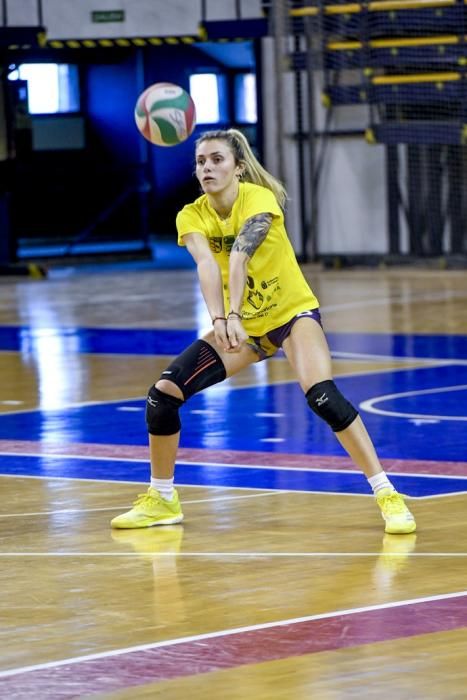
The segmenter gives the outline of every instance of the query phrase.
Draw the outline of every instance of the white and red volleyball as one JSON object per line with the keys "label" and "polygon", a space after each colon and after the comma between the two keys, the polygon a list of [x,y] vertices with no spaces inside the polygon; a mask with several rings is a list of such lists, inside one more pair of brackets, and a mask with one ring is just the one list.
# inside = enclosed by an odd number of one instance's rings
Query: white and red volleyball
{"label": "white and red volleyball", "polygon": [[192,134],[196,124],[196,114],[194,102],[188,92],[179,86],[171,83],[161,82],[149,86],[139,97],[136,103],[134,115],[137,127],[140,132],[147,140],[156,145],[163,146],[173,146],[183,142]]}

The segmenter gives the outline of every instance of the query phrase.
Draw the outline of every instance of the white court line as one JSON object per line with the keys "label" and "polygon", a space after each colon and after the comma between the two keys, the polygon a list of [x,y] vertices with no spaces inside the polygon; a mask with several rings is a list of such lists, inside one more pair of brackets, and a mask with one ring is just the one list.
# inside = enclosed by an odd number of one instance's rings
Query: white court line
{"label": "white court line", "polygon": [[[141,487],[148,486],[147,482],[135,481],[85,478],[77,477],[63,477],[48,475],[34,475],[0,474],[0,478],[9,478],[17,480],[22,479],[47,480],[54,481],[81,482],[100,484],[104,484],[133,485]],[[178,481],[176,487],[187,488],[197,488],[211,490],[227,490],[246,491],[271,492],[270,488],[265,488],[245,486],[200,485],[192,484],[188,484]],[[313,494],[343,496],[370,497],[374,494],[357,494],[326,491],[289,490],[275,489],[274,492],[287,494],[291,493],[298,494]],[[457,495],[458,491],[453,494]]]}
{"label": "white court line", "polygon": [[[217,462],[191,461],[180,460],[176,462],[177,465],[210,466],[225,468],[232,467],[240,469],[247,469],[251,468],[263,470],[275,470],[305,473],[317,473],[322,474],[359,475],[364,477],[363,472],[357,469],[348,469],[344,470],[338,469],[325,469],[317,467],[292,467],[276,465],[269,466],[256,464],[252,465],[235,463],[235,464]],[[467,486],[467,475],[446,475],[400,472],[392,472],[388,472],[389,477],[393,476],[404,477],[411,477],[431,479],[440,479],[451,480],[462,479],[466,481]],[[297,491],[288,489],[291,493]],[[322,491],[318,491],[318,493],[329,493]]]}
{"label": "white court line", "polygon": [[[369,369],[365,370],[341,372],[336,371],[333,375],[335,379],[372,376],[376,375],[408,372],[416,370],[435,369],[440,367],[456,365],[467,365],[467,360],[443,358],[436,359],[411,357],[407,358],[400,356],[367,356],[362,354],[358,357],[362,360],[374,361],[379,358],[385,361],[393,361],[401,363],[406,360],[412,363],[418,362],[420,367],[407,366],[409,367],[401,366]],[[263,386],[263,382],[252,382],[237,386],[229,385],[229,389],[237,391],[255,388]],[[268,380],[267,386],[284,386],[290,384],[297,384],[295,377],[290,379],[274,380]],[[216,387],[209,387],[206,391],[211,390]],[[337,353],[331,352],[332,358]],[[334,359],[345,359],[337,357]],[[356,359],[352,357],[348,359]]]}
{"label": "white court line", "polygon": [[[48,480],[55,481],[80,482],[102,484],[135,485],[141,487],[147,486],[147,482],[135,481],[85,478],[77,477],[62,477],[47,475],[0,474],[0,478]],[[373,493],[358,493],[333,491],[290,489],[274,489],[275,493],[288,495],[293,494],[345,497],[364,498],[374,498]],[[271,492],[271,488],[266,488],[246,486],[231,486],[188,484],[178,481],[177,488],[197,488],[211,490],[223,490],[230,489],[240,491],[248,491]],[[407,499],[417,501],[460,496],[467,494],[467,490],[437,494],[439,493],[422,496],[405,495]],[[416,474],[408,474],[389,472],[399,476],[412,476],[416,477],[454,479],[458,478],[467,480],[467,476],[463,476]],[[338,470],[329,470],[311,469],[307,471],[327,472],[336,471],[343,474]],[[213,463],[201,463],[208,466]],[[344,473],[354,473],[349,470]],[[358,470],[355,474],[362,474]],[[242,465],[246,467],[250,465]]]}
{"label": "white court line", "polygon": [[456,496],[465,496],[467,493],[467,491],[452,491],[454,492],[443,493],[424,496],[415,497],[411,496],[408,498],[415,499],[418,501],[423,500],[428,500],[436,498],[444,498]]}
{"label": "white court line", "polygon": [[[148,481],[138,481],[103,479],[90,478],[46,475],[4,474],[0,472],[0,478],[11,479],[15,480],[22,479],[44,480],[72,482],[81,482],[98,484],[129,485],[133,485],[141,488],[148,487]],[[185,488],[213,490],[229,490],[248,491],[287,493],[313,493],[315,492],[280,489],[275,489],[245,486],[211,485],[186,484],[178,480],[176,486]],[[351,495],[367,495],[365,494],[348,494]],[[326,494],[335,492],[325,492]],[[206,466],[210,466],[209,462]],[[320,491],[318,493],[325,493]],[[340,495],[338,491],[336,494]]]}
{"label": "white court line", "polygon": [[[192,460],[177,460],[176,465],[216,467],[225,468],[253,469],[307,473],[332,474],[344,474],[363,475],[360,469],[325,469],[318,467],[294,467],[283,465],[229,463]],[[16,456],[37,457],[51,459],[61,459],[97,461],[124,462],[139,463],[148,461],[144,458],[118,457],[50,453],[8,452],[0,451],[0,456]],[[403,472],[390,472],[391,476],[421,477],[431,479],[441,478],[446,480],[451,479],[467,479],[467,475],[449,475]],[[117,483],[121,484],[130,483],[143,483],[127,481],[71,478],[71,480],[76,480]],[[218,486],[217,488],[249,488],[253,490],[265,490],[254,487],[240,487]],[[20,475],[0,474],[0,476],[6,476],[26,478]],[[216,488],[206,485],[190,485],[199,487]],[[185,485],[178,481],[178,486]],[[68,477],[51,477],[59,479]],[[290,491],[296,492],[294,488]],[[270,491],[273,489],[265,489]]]}
{"label": "white court line", "polygon": [[222,630],[217,632],[187,636],[153,643],[149,643],[110,651],[68,658],[62,660],[27,666],[0,672],[0,678],[8,677],[30,672],[78,664],[83,662],[120,656],[125,654],[174,646],[186,643],[196,642],[223,637],[242,634],[248,632],[293,625],[318,620],[322,620],[368,612],[382,610],[465,597],[467,595],[467,591],[451,593],[404,600],[369,606],[347,609],[301,617],[285,619],[278,621]]}
{"label": "white court line", "polygon": [[101,551],[91,552],[69,551],[32,552],[22,551],[0,552],[0,558],[39,558],[43,557],[54,558],[83,557],[89,558],[102,557],[116,558],[123,557],[137,557],[148,555],[156,557],[201,558],[216,558],[220,559],[231,558],[249,559],[266,558],[348,558],[367,558],[383,556],[393,556],[397,558],[403,557],[432,558],[460,558],[467,557],[467,552],[383,552],[379,551],[373,552],[167,552],[155,552],[150,550],[146,552],[137,551],[127,552],[105,552]]}
{"label": "white court line", "polygon": [[6,451],[0,451],[0,456],[18,456],[42,458],[43,457],[48,459],[52,458],[57,459],[80,459],[90,461],[94,460],[108,462],[114,461],[121,462],[127,461],[137,463],[147,463],[149,468],[149,459],[147,458],[128,457],[91,455],[87,454],[83,455],[51,452],[38,452],[16,451],[12,452]]}
{"label": "white court line", "polygon": [[[87,513],[120,510],[128,508],[128,504],[118,506],[112,506],[96,508],[82,508],[62,509],[47,511],[0,514],[0,518],[25,517],[53,515],[79,513]],[[287,493],[290,492],[283,490],[276,490],[263,493],[247,494],[243,495],[221,496],[214,498],[197,499],[187,500],[181,500],[181,505],[201,503],[216,503],[220,501],[233,500],[264,497]]]}
{"label": "white court line", "polygon": [[391,411],[376,407],[375,404],[394,399],[441,393],[456,391],[462,391],[467,389],[467,385],[460,385],[446,386],[420,390],[416,389],[409,391],[377,396],[371,399],[367,399],[359,404],[359,407],[368,412],[379,415],[403,418],[444,421],[448,420],[453,421],[467,421],[467,416],[453,416],[425,414],[408,413],[397,411]]}
{"label": "white court line", "polygon": [[[67,476],[38,476],[26,474],[0,474],[0,479],[28,479],[88,482],[98,484],[116,484],[120,485],[131,484],[142,487],[147,486],[147,482],[135,481],[121,481],[113,479],[96,479]],[[327,491],[310,489],[274,489],[274,493],[287,495],[296,494],[315,496],[338,496],[344,498],[373,498],[373,493],[355,493],[340,491]],[[257,486],[220,486],[208,484],[186,484],[182,481],[177,481],[177,488],[202,488],[216,491],[231,489],[237,491],[259,491],[271,493],[271,489]],[[447,493],[435,493],[424,496],[414,496],[405,494],[406,499],[418,501],[426,501],[438,498],[444,498],[467,495],[467,491],[451,491]],[[411,476],[438,479],[465,479],[467,487],[467,476],[455,476],[435,474],[404,474],[397,472],[389,472],[397,476]],[[306,471],[315,471],[325,473],[330,472],[343,473],[333,469],[310,469]],[[353,473],[361,475],[359,471],[348,470],[344,473],[352,474]],[[216,466],[216,463],[201,462],[208,466]],[[196,462],[179,462],[176,464],[196,464]],[[293,467],[277,467],[281,469],[296,469]],[[245,468],[249,465],[233,465]],[[268,467],[257,467],[259,468],[268,469]],[[223,466],[233,466],[227,464]],[[205,501],[213,500],[209,498]],[[305,471],[299,469],[296,471]]]}
{"label": "white court line", "polygon": [[448,358],[442,358],[420,357],[410,356],[390,355],[345,351],[331,350],[331,354],[333,358],[338,359],[361,361],[390,362],[417,362],[423,364],[429,363],[438,364],[444,364],[448,365],[454,363],[467,364],[467,360]]}
{"label": "white court line", "polygon": [[[427,358],[410,358],[410,362],[419,361],[421,366],[417,367],[410,366],[406,367],[402,366],[343,372],[333,372],[334,379],[370,376],[384,374],[408,372],[416,370],[435,369],[439,367],[455,365],[460,365],[467,364],[467,361],[446,359],[434,360],[427,360]],[[279,380],[268,380],[267,386],[282,386],[290,384],[298,384],[295,378]],[[260,382],[258,383],[247,383],[240,386],[235,386],[229,385],[229,388],[235,391],[256,388],[264,385]],[[405,358],[395,356],[394,358],[387,358],[395,361],[400,360],[404,360]],[[213,388],[209,387],[206,392]]]}

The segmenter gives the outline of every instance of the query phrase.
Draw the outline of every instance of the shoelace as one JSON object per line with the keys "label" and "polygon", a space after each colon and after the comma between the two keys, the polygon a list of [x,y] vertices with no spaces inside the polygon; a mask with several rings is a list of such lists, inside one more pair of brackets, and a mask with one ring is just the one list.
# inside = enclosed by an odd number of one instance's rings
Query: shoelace
{"label": "shoelace", "polygon": [[149,502],[153,503],[155,501],[160,500],[147,492],[143,494],[139,494],[133,504],[133,506],[139,506],[144,504],[145,503]]}
{"label": "shoelace", "polygon": [[391,514],[399,514],[405,512],[406,508],[403,495],[396,492],[394,492],[384,496],[383,501],[383,507]]}

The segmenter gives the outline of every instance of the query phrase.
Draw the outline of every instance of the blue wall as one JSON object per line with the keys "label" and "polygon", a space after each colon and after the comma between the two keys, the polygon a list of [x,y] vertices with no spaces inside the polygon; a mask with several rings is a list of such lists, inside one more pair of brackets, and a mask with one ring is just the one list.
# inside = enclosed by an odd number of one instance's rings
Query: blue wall
{"label": "blue wall", "polygon": [[189,75],[200,70],[219,72],[226,70],[219,61],[202,53],[194,47],[181,45],[164,45],[130,53],[117,62],[105,64],[91,64],[85,68],[85,85],[87,117],[91,137],[97,150],[102,149],[103,157],[114,163],[115,169],[128,168],[128,176],[138,177],[138,172],[146,179],[151,189],[149,200],[151,230],[159,234],[175,235],[175,215],[184,204],[199,195],[199,187],[193,177],[194,161],[194,146],[197,135],[206,127],[196,127],[194,133],[185,143],[172,147],[160,147],[147,143],[136,129],[133,116],[135,103],[142,90],[155,82],[174,82],[189,91]]}
{"label": "blue wall", "polygon": [[[180,44],[139,48],[133,47],[42,52],[37,60],[76,64],[79,68],[81,92],[81,115],[85,124],[85,145],[84,149],[29,152],[19,158],[16,167],[18,184],[12,183],[12,228],[15,238],[30,240],[34,238],[66,245],[69,241],[121,239],[141,238],[141,231],[175,237],[175,214],[186,203],[200,194],[200,188],[194,176],[194,146],[197,136],[208,128],[222,128],[233,125],[232,114],[224,124],[197,126],[194,133],[185,143],[172,147],[157,147],[150,144],[139,134],[134,121],[134,108],[138,97],[145,88],[156,82],[172,82],[189,90],[189,75],[196,72],[215,72],[231,76],[239,70],[252,70],[253,51],[232,45],[216,45],[210,53],[199,47]],[[23,208],[25,190],[34,206]]]}
{"label": "blue wall", "polygon": [[140,159],[139,136],[134,123],[133,112],[137,94],[136,82],[137,68],[136,53],[127,56],[119,62],[110,64],[91,65],[85,68],[85,109],[87,113],[88,126],[110,157],[126,165],[137,165]]}

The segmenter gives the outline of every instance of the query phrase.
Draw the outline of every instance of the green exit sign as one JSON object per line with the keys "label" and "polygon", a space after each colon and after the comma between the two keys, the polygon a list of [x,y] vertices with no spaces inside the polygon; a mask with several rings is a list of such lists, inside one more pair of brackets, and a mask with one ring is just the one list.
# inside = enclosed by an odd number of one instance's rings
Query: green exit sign
{"label": "green exit sign", "polygon": [[104,10],[102,11],[92,11],[91,16],[92,22],[96,23],[109,22],[121,22],[125,21],[125,10]]}

